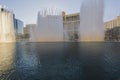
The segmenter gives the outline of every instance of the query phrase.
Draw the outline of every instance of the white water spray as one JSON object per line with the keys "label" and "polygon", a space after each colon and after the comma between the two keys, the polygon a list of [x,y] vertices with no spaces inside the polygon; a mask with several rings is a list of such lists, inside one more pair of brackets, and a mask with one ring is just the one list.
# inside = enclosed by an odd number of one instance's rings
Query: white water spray
{"label": "white water spray", "polygon": [[1,7],[0,8],[0,43],[4,43],[13,42],[17,41],[15,39],[15,35],[14,22],[13,13],[9,11],[8,10]]}
{"label": "white water spray", "polygon": [[103,20],[104,6],[104,0],[83,0],[83,3],[81,7],[80,18],[80,30],[79,28],[80,32],[80,41],[91,41],[89,42],[94,41],[104,41],[104,31]]}
{"label": "white water spray", "polygon": [[53,10],[54,9],[43,9],[45,10],[41,10],[38,14],[38,17],[37,26],[33,28],[33,26],[30,30],[30,35],[31,33],[30,38],[30,42],[58,42],[63,41],[63,21],[62,12],[57,11],[57,9]]}

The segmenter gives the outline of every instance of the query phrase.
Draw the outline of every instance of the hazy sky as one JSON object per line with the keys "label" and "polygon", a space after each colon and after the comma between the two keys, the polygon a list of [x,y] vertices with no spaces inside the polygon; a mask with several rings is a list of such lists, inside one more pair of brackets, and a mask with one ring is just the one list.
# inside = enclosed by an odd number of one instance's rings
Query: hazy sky
{"label": "hazy sky", "polygon": [[[9,9],[12,9],[16,16],[16,18],[17,18],[23,21],[27,24],[36,23],[37,18],[37,14],[40,9],[47,8],[57,8],[68,13],[71,13],[80,12],[80,6],[82,2],[82,0],[0,0],[0,4],[2,5],[6,5]],[[104,18],[105,22],[107,20],[109,20],[116,17],[116,16],[120,15],[120,0],[105,0],[105,13]]]}

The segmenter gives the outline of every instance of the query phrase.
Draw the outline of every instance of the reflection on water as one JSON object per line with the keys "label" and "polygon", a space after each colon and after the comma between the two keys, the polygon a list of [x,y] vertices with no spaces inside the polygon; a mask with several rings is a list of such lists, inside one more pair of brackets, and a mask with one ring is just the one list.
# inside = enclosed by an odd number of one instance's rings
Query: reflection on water
{"label": "reflection on water", "polygon": [[120,49],[120,44],[116,43],[18,43],[16,44],[0,44],[0,80],[91,80],[119,80],[120,76],[120,53],[119,55]]}
{"label": "reflection on water", "polygon": [[15,54],[15,44],[0,44],[0,80],[8,79],[6,78],[10,76],[10,75],[14,70],[14,60],[15,56],[14,58]]}

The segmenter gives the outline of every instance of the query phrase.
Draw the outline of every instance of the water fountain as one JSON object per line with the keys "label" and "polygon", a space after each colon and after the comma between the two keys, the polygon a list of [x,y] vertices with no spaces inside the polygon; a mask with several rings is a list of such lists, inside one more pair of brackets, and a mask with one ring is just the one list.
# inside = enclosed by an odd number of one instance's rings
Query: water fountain
{"label": "water fountain", "polygon": [[6,43],[11,42],[15,42],[15,36],[14,23],[13,13],[2,7],[0,7],[0,43]]}
{"label": "water fountain", "polygon": [[30,30],[30,35],[31,33],[30,38],[30,42],[58,42],[63,41],[63,23],[62,12],[59,12],[59,11],[55,9],[56,10],[52,9],[43,9],[45,10],[41,10],[38,14],[38,18],[37,25],[36,27],[32,27]]}
{"label": "water fountain", "polygon": [[104,41],[104,33],[103,20],[104,6],[104,0],[84,0],[82,6],[81,5],[80,20],[80,30],[79,28],[80,32],[80,41],[86,42],[87,40],[87,42],[96,41]]}

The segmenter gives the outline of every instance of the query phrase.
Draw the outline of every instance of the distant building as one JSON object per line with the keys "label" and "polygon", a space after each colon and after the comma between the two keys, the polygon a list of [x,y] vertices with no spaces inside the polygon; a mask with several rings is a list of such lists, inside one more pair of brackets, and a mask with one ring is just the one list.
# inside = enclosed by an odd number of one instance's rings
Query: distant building
{"label": "distant building", "polygon": [[[64,40],[67,41],[79,41],[79,34],[80,20],[80,13],[68,14],[67,15],[64,11],[62,14],[63,15],[63,19],[64,23],[63,22],[64,26]],[[108,21],[104,23],[105,36],[105,40],[106,39],[108,35],[105,35],[108,33],[106,32],[110,33],[109,29],[110,30],[114,28],[115,30],[119,28],[117,27],[120,26],[120,16],[117,16],[115,19]]]}
{"label": "distant building", "polygon": [[[63,29],[64,33],[63,32],[64,36],[64,41],[79,41],[79,31],[80,21],[80,17],[79,13],[69,14],[64,13],[66,12],[62,12],[63,20],[63,27],[64,31]],[[34,27],[37,25],[35,24],[27,24],[25,28],[24,29],[24,38],[29,38],[30,36],[30,27]]]}
{"label": "distant building", "polygon": [[115,19],[108,21],[104,23],[105,33],[105,40],[108,41],[120,41],[120,16],[117,16]]}
{"label": "distant building", "polygon": [[[79,41],[79,34],[80,20],[80,13],[67,14],[64,12],[62,12],[63,18],[63,25],[64,29],[63,27],[64,31],[64,41]],[[108,33],[110,35],[110,31],[108,31],[114,28],[119,29],[115,27],[117,27],[120,26],[120,16],[116,16],[118,17],[114,19],[106,22],[104,23],[105,37],[105,41],[107,39],[108,40],[110,40],[110,38],[109,39],[106,38],[110,37],[109,35],[108,37]],[[37,25],[35,24],[27,24],[25,28],[24,29],[24,36],[25,38],[29,38],[30,36],[30,27],[34,27]]]}
{"label": "distant building", "polygon": [[104,24],[105,31],[116,27],[119,26],[120,26],[120,16],[116,16],[118,17],[114,19],[106,22]]}
{"label": "distant building", "polygon": [[79,41],[79,31],[80,21],[80,17],[79,13],[70,14],[66,14],[64,11],[62,14],[63,15],[63,19],[64,23],[63,22],[64,28],[64,40],[67,41]]}
{"label": "distant building", "polygon": [[27,24],[24,28],[24,38],[29,39],[30,35],[30,28],[32,27],[36,27],[36,24]]}
{"label": "distant building", "polygon": [[23,28],[24,30],[24,23],[20,20],[18,19],[14,19],[14,23],[17,36],[18,35],[23,35],[24,33]]}
{"label": "distant building", "polygon": [[24,27],[24,23],[20,20],[15,18],[15,15],[14,17],[14,26],[16,35],[16,39],[19,40],[23,39],[23,38],[24,30],[23,32]]}
{"label": "distant building", "polygon": [[[64,23],[63,22],[64,26],[64,40],[67,41],[79,41],[79,34],[80,20],[80,13],[68,14],[67,15],[64,11],[62,14],[63,15],[63,19]],[[120,26],[120,16],[116,16],[118,17],[114,19],[106,22],[104,24],[104,30],[107,31],[114,28],[118,26]]]}
{"label": "distant building", "polygon": [[117,26],[111,29],[106,30],[105,35],[105,40],[108,41],[120,41],[120,26]]}

